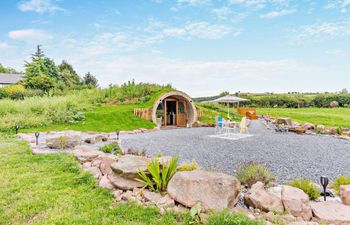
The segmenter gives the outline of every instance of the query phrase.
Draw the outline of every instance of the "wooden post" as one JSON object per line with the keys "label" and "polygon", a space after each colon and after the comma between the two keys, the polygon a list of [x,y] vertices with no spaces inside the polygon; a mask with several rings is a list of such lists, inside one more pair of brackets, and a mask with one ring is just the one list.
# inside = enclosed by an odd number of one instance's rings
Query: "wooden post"
{"label": "wooden post", "polygon": [[166,127],[167,123],[167,119],[166,115],[167,107],[166,100],[164,100],[164,127]]}
{"label": "wooden post", "polygon": [[178,101],[176,101],[176,106],[175,119],[176,122],[175,123],[176,126],[178,126]]}

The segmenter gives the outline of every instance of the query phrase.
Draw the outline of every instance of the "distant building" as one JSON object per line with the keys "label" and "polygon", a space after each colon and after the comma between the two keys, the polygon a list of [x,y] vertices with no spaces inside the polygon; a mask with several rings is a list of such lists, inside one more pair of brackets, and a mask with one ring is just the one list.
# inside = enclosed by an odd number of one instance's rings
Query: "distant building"
{"label": "distant building", "polygon": [[0,73],[0,88],[3,87],[14,84],[22,80],[23,80],[24,76],[24,74],[8,74]]}

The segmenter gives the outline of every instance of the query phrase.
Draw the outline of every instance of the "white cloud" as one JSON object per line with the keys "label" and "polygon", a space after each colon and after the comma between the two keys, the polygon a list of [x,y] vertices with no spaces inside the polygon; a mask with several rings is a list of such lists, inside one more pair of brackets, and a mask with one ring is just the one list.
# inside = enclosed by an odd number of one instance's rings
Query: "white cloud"
{"label": "white cloud", "polygon": [[207,5],[211,3],[211,0],[177,0],[175,5],[170,8],[170,10],[175,12],[179,11],[180,8],[188,6],[200,6]]}
{"label": "white cloud", "polygon": [[211,0],[177,0],[177,4],[180,5],[189,5],[194,6],[203,5],[207,4],[211,2]]}
{"label": "white cloud", "polygon": [[188,35],[191,36],[203,39],[220,39],[230,33],[231,30],[232,29],[224,25],[218,24],[210,24],[206,22],[194,22],[196,23],[191,23],[187,25],[186,25],[184,29],[186,30]]}
{"label": "white cloud", "polygon": [[284,16],[292,14],[296,12],[296,10],[288,10],[284,9],[284,10],[277,11],[273,11],[265,14],[260,15],[260,18],[267,19],[268,19]]}
{"label": "white cloud", "polygon": [[339,12],[346,13],[348,10],[349,5],[350,7],[350,0],[332,0],[328,2],[324,7],[326,9],[336,9],[341,11]]}
{"label": "white cloud", "polygon": [[[211,24],[207,22],[190,22],[182,26],[176,27],[170,26],[158,21],[149,20],[149,25],[145,28],[139,28],[135,30],[111,33],[100,33],[87,42],[82,40],[82,43],[87,43],[80,47],[85,52],[91,51],[96,53],[88,53],[91,54],[97,54],[97,55],[110,53],[112,52],[116,53],[133,51],[160,43],[169,38],[174,38],[188,41],[196,39],[217,40],[225,37],[230,34],[236,36],[240,34],[240,30],[235,30],[231,27],[219,24]],[[139,32],[141,30],[144,32]]]}
{"label": "white cloud", "polygon": [[232,13],[232,12],[231,8],[224,6],[224,7],[212,9],[212,13],[218,17],[220,19],[227,19]]}
{"label": "white cloud", "polygon": [[231,32],[231,28],[227,26],[219,24],[210,24],[206,22],[193,22],[187,24],[183,27],[177,28],[167,28],[162,31],[165,37],[171,37],[187,39],[197,38],[204,39],[214,40],[215,39],[220,39],[224,37],[230,33]]}
{"label": "white cloud", "polygon": [[298,74],[306,68],[304,66],[296,62],[288,60],[273,60],[269,61],[249,60],[206,61],[192,61],[155,57],[119,57],[103,63],[100,74],[104,75],[98,78],[104,86],[116,82],[123,82],[134,78],[138,81],[149,82],[157,81],[157,83],[165,84],[170,83],[179,89],[187,92],[193,96],[199,96],[216,94],[220,91],[225,90],[233,91],[236,90],[255,90],[259,91],[263,89],[266,91],[273,89],[270,85],[283,88],[283,84],[289,85],[283,81],[288,74]]}
{"label": "white cloud", "polygon": [[59,7],[56,3],[55,5],[56,0],[27,0],[19,3],[18,6],[19,9],[24,12],[32,11],[40,14],[48,12],[49,13],[60,12],[58,11],[64,12],[65,10],[66,9]]}
{"label": "white cloud", "polygon": [[14,47],[5,42],[1,42],[0,40],[0,50],[7,50],[12,48]]}
{"label": "white cloud", "polygon": [[348,19],[349,20],[345,20],[330,22],[325,22],[309,25],[303,26],[293,30],[294,34],[296,35],[292,38],[292,42],[297,43],[307,40],[319,41],[331,38],[341,37],[350,35],[350,20]]}
{"label": "white cloud", "polygon": [[229,3],[232,4],[239,4],[243,5],[247,7],[252,7],[258,9],[264,8],[266,5],[268,1],[269,0],[229,0]]}
{"label": "white cloud", "polygon": [[333,48],[335,49],[330,49],[324,52],[326,53],[326,54],[339,57],[346,56],[346,54],[344,50],[340,48]]}
{"label": "white cloud", "polygon": [[45,42],[53,38],[54,37],[50,34],[42,30],[36,29],[24,29],[22,30],[18,30],[10,31],[8,34],[11,39],[23,41],[28,42]]}

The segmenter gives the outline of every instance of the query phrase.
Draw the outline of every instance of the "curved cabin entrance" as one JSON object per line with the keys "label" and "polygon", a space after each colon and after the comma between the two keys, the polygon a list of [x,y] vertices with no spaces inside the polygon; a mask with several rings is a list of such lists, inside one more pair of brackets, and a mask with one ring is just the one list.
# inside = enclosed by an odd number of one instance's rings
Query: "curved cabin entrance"
{"label": "curved cabin entrance", "polygon": [[186,104],[185,100],[181,100],[174,97],[169,97],[164,99],[157,109],[157,118],[158,118],[162,120],[158,122],[161,123],[162,127],[172,127],[170,126],[186,127],[187,125],[187,115]]}

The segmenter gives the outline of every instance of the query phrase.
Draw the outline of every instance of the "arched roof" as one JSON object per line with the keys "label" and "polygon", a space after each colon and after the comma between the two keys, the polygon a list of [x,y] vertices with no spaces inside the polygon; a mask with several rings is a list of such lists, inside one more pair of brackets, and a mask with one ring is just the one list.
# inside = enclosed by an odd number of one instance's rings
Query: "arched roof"
{"label": "arched roof", "polygon": [[197,111],[194,103],[192,99],[186,93],[179,91],[172,91],[163,94],[155,101],[153,106],[152,109],[152,121],[155,123],[157,123],[156,118],[156,111],[160,103],[162,103],[163,100],[170,97],[180,98],[186,101],[187,107],[189,107],[188,110],[187,110],[189,123],[190,125],[197,120]]}

